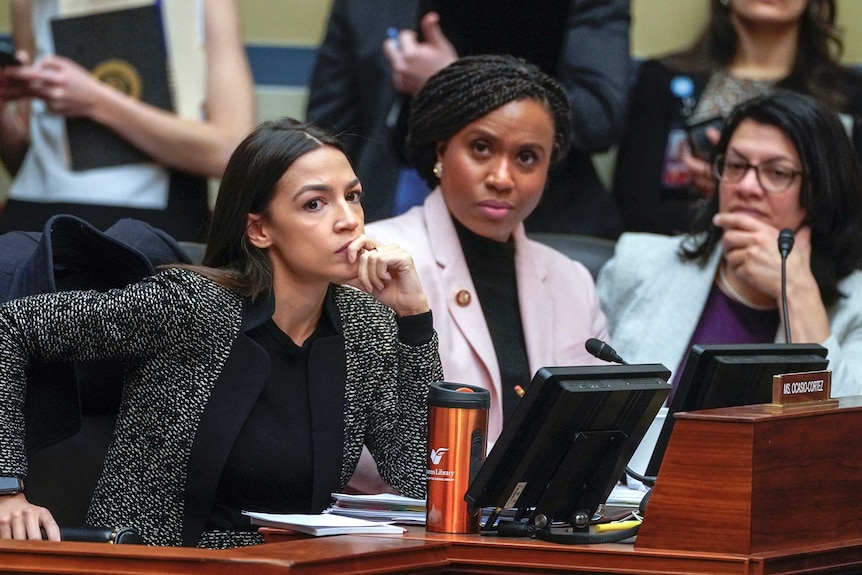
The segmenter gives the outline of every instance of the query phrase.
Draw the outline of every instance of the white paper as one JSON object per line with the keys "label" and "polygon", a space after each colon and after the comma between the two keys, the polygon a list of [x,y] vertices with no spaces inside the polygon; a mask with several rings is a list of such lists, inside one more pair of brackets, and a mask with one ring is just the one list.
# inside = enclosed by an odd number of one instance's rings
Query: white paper
{"label": "white paper", "polygon": [[339,515],[326,513],[322,514],[277,514],[243,511],[243,514],[251,518],[252,524],[270,527],[277,527],[299,531],[316,535],[334,535],[339,534],[364,533],[402,534],[404,529],[389,523],[377,522]]}
{"label": "white paper", "polygon": [[58,15],[61,17],[72,17],[124,9],[135,8],[154,4],[156,0],[58,0]]}
{"label": "white paper", "polygon": [[380,494],[358,495],[338,493],[332,493],[331,496],[337,501],[342,501],[360,503],[372,503],[376,505],[385,505],[401,507],[404,506],[411,506],[425,508],[426,500],[422,499],[409,498],[401,495],[384,493]]}

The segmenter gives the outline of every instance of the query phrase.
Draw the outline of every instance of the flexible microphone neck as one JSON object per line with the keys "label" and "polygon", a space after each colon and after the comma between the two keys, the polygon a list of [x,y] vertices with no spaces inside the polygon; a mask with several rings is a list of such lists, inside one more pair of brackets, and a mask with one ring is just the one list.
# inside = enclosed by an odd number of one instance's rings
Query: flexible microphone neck
{"label": "flexible microphone neck", "polygon": [[585,349],[593,356],[604,361],[626,365],[628,364],[612,347],[600,339],[594,338],[589,338],[585,343]]}
{"label": "flexible microphone neck", "polygon": [[785,339],[787,343],[792,343],[788,311],[788,306],[786,288],[786,260],[794,244],[795,239],[794,233],[791,229],[785,228],[779,232],[778,239],[778,247],[781,257],[781,294],[783,318],[784,322]]}

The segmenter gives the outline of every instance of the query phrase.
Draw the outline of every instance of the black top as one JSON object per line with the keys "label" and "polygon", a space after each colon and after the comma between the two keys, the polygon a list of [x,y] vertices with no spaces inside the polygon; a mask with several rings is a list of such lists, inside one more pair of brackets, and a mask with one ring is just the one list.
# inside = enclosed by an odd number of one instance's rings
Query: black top
{"label": "black top", "polygon": [[249,336],[265,350],[270,359],[271,367],[265,386],[235,442],[222,473],[208,529],[252,529],[248,518],[242,515],[241,511],[310,513],[312,473],[311,422],[308,371],[329,358],[315,354],[316,344],[322,339],[337,335],[330,319],[324,311],[313,334],[299,347],[271,320],[249,332]]}
{"label": "black top", "polygon": [[[312,439],[312,412],[309,386],[312,376],[326,371],[325,367],[335,361],[332,356],[333,342],[338,343],[341,337],[340,320],[330,290],[316,329],[299,348],[271,319],[247,332],[249,337],[267,353],[270,369],[264,386],[239,433],[222,470],[206,530],[257,530],[241,512],[245,510],[275,513],[318,513],[312,503],[313,462]],[[422,345],[433,338],[433,321],[430,312],[397,319],[400,341],[410,345]]]}
{"label": "black top", "polygon": [[[493,343],[498,361],[502,386],[503,415],[505,423],[514,410],[520,398],[515,389],[516,385],[526,389],[531,377],[520,314],[515,267],[515,245],[512,239],[504,243],[491,240],[473,233],[453,218],[465,258]],[[460,382],[468,384],[473,382]]]}

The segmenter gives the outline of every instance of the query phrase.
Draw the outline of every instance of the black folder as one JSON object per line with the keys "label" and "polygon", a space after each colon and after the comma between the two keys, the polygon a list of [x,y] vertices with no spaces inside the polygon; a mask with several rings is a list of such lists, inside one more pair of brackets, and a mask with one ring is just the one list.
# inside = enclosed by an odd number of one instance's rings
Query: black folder
{"label": "black folder", "polygon": [[[172,98],[168,74],[168,62],[164,29],[159,7],[154,4],[148,6],[55,19],[51,23],[55,53],[69,58],[91,71],[101,80],[131,96],[165,110],[173,110]],[[72,167],[75,171],[152,161],[150,157],[104,126],[85,118],[67,118],[66,124]]]}

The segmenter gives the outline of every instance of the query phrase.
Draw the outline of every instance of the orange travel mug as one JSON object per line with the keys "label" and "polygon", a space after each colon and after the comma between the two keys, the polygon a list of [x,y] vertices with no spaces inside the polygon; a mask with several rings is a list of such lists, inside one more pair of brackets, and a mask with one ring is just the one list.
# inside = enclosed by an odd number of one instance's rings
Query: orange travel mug
{"label": "orange travel mug", "polygon": [[485,458],[490,397],[488,390],[473,386],[444,382],[431,383],[428,399],[429,416],[427,485],[426,530],[431,532],[452,533],[478,533],[480,511],[470,514],[464,497],[469,485]]}

